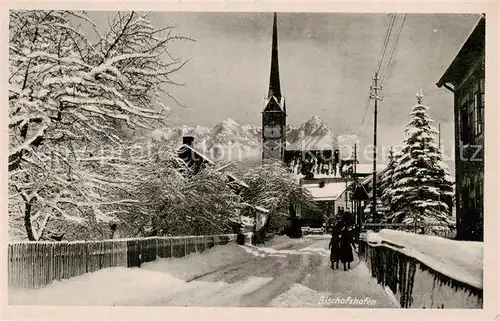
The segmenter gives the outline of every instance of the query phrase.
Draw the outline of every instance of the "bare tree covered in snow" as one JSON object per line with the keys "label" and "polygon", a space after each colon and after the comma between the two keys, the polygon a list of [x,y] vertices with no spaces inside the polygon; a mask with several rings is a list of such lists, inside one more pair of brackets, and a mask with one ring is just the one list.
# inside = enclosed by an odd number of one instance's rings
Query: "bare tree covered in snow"
{"label": "bare tree covered in snow", "polygon": [[268,209],[270,213],[266,226],[267,230],[281,231],[289,225],[289,212],[290,204],[298,204],[304,208],[307,207],[314,208],[314,203],[310,194],[304,189],[301,186],[282,163],[277,161],[268,161],[258,167],[251,169],[248,173],[244,175],[245,182],[249,185],[249,188],[243,191],[242,196],[244,200],[251,204]]}
{"label": "bare tree covered in snow", "polygon": [[[9,215],[14,223],[22,218],[25,233],[29,240],[41,239],[45,227],[51,220],[84,223],[113,221],[128,206],[138,201],[132,197],[123,197],[122,191],[127,188],[134,173],[134,162],[122,156],[128,148],[116,129],[124,124],[132,128],[151,128],[153,123],[160,120],[166,107],[160,99],[169,95],[168,86],[177,84],[170,77],[186,63],[169,55],[168,48],[173,41],[187,39],[172,34],[173,26],[158,29],[143,15],[135,13],[117,13],[106,30],[99,30],[85,13],[61,11],[10,11],[9,60],[10,66],[9,89]],[[88,25],[96,32],[95,41],[80,31],[80,24]],[[105,152],[97,157],[93,148]]]}
{"label": "bare tree covered in snow", "polygon": [[239,213],[242,203],[239,195],[234,192],[225,173],[212,166],[204,168],[194,176],[183,161],[179,159],[174,150],[166,150],[156,161],[144,163],[138,171],[136,181],[133,185],[133,189],[137,198],[141,201],[130,208],[127,225],[131,228],[136,230],[132,235],[142,236],[151,235],[188,235],[219,234],[231,232],[231,223],[239,220]]}

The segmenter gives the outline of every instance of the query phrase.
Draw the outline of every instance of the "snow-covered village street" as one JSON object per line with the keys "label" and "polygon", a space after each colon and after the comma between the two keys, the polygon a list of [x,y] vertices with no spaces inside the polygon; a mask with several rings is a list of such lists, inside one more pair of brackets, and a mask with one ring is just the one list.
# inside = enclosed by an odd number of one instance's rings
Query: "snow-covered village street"
{"label": "snow-covered village street", "polygon": [[351,271],[333,270],[329,267],[328,236],[310,236],[299,239],[291,239],[284,236],[276,238],[264,247],[257,247],[249,245],[241,246],[234,244],[215,247],[202,254],[194,254],[178,259],[161,259],[144,265],[140,268],[129,269],[120,267],[111,268],[54,283],[45,288],[37,290],[13,289],[9,294],[9,304],[66,305],[105,305],[126,306],[130,305],[165,306],[263,307],[268,306],[280,307],[397,308],[398,304],[370,275],[367,267],[356,258]]}
{"label": "snow-covered village street", "polygon": [[75,306],[79,309],[142,310],[152,307],[181,311],[183,307],[209,307],[286,308],[312,308],[313,314],[327,309],[484,309],[492,298],[485,295],[487,262],[493,262],[484,244],[486,216],[491,229],[498,210],[487,216],[485,175],[485,48],[486,10],[451,14],[406,12],[398,9],[391,13],[292,12],[130,11],[9,10],[8,131],[8,208],[6,253],[8,305],[14,310]]}

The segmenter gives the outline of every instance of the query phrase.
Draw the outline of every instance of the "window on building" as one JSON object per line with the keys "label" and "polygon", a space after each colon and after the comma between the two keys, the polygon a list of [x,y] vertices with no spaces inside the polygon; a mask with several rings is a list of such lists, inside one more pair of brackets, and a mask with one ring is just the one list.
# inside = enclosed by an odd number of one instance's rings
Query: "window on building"
{"label": "window on building", "polygon": [[463,144],[468,144],[470,141],[470,125],[469,114],[467,108],[461,108],[460,113],[460,132],[461,140]]}
{"label": "window on building", "polygon": [[476,121],[474,103],[472,99],[469,104],[468,111],[468,128],[469,133],[468,142],[470,143],[472,140],[476,135]]}
{"label": "window on building", "polygon": [[477,91],[474,95],[474,114],[476,121],[476,135],[481,135],[483,131],[483,118],[481,104],[481,93]]}
{"label": "window on building", "polygon": [[484,79],[479,79],[479,81],[475,95],[475,107],[477,110],[477,118],[476,127],[477,135],[481,135],[484,131]]}
{"label": "window on building", "polygon": [[484,132],[484,79],[476,79],[474,86],[474,93],[473,98],[474,102],[473,109],[474,107],[475,125],[475,134],[479,136]]}

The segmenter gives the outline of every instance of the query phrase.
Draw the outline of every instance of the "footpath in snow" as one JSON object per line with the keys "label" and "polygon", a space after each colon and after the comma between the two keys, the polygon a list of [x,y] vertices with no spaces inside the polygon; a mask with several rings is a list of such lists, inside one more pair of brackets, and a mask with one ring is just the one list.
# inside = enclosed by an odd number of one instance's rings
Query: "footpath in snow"
{"label": "footpath in snow", "polygon": [[366,266],[356,258],[351,270],[347,271],[330,269],[328,248],[329,236],[310,236],[299,239],[291,239],[280,235],[263,246],[258,246],[229,244],[212,248],[201,254],[195,253],[179,259],[170,258],[166,259],[160,258],[153,262],[143,264],[141,268],[110,268],[54,283],[42,289],[37,290],[13,288],[9,290],[9,304],[20,305],[138,306],[206,306],[223,307],[227,306],[260,307],[268,306],[281,307],[315,307],[398,308],[397,303],[372,279]]}

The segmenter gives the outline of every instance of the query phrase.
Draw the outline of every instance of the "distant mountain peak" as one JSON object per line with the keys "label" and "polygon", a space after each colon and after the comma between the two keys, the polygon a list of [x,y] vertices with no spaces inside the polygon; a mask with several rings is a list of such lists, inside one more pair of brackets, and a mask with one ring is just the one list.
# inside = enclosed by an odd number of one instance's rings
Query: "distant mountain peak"
{"label": "distant mountain peak", "polygon": [[220,123],[221,125],[230,126],[239,126],[240,124],[236,121],[230,118],[226,118],[228,119],[224,120]]}
{"label": "distant mountain peak", "polygon": [[[205,152],[214,148],[242,148],[246,150],[254,150],[259,151],[261,142],[261,125],[242,124],[230,118],[220,122],[211,128],[202,125],[190,126],[181,126],[174,128],[157,129],[151,133],[151,138],[160,141],[169,141],[175,144],[181,144],[183,135],[190,135],[195,137],[194,141],[194,145],[201,150]],[[321,146],[321,149],[337,147],[342,144],[351,145],[351,142],[358,141],[356,135],[340,135],[338,138],[333,136],[331,131],[317,115],[313,115],[306,122],[297,127],[290,124],[287,125],[287,145],[295,148],[316,149],[317,146]],[[260,156],[260,151],[255,154]]]}
{"label": "distant mountain peak", "polygon": [[313,115],[310,119],[299,127],[299,130],[303,136],[325,136],[330,135],[330,130],[317,115]]}

